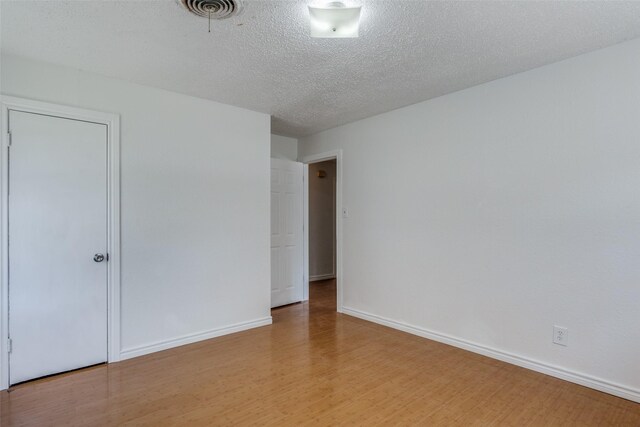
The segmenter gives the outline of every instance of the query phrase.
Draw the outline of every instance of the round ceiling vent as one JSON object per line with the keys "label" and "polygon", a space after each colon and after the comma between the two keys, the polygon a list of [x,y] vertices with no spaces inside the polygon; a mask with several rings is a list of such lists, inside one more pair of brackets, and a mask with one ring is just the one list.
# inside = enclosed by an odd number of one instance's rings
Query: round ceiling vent
{"label": "round ceiling vent", "polygon": [[199,16],[212,19],[224,19],[239,14],[242,9],[242,0],[179,0],[187,10]]}

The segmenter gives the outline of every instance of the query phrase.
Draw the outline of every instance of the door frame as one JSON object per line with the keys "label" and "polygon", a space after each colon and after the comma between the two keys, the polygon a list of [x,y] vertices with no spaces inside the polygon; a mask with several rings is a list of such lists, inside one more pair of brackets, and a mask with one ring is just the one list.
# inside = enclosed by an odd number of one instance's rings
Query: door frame
{"label": "door frame", "polygon": [[9,111],[17,111],[90,122],[107,125],[107,252],[109,256],[107,279],[107,362],[115,362],[120,360],[121,341],[120,316],[120,163],[120,118],[119,114],[107,113],[2,95],[0,99],[1,115],[0,178],[0,227],[1,231],[0,246],[0,390],[7,389],[9,385],[9,355],[8,351],[9,327],[8,226],[8,183]]}
{"label": "door frame", "polygon": [[342,203],[343,187],[342,159],[343,151],[339,149],[305,156],[301,160],[305,167],[304,171],[305,177],[305,184],[303,190],[303,195],[304,239],[303,243],[304,257],[304,284],[303,297],[305,301],[309,299],[309,220],[309,189],[308,164],[317,163],[329,160],[336,160],[336,194],[335,199],[336,207],[335,230],[335,237],[336,251],[335,258],[336,294],[337,312],[343,313],[343,290],[342,275],[343,271],[342,267],[343,249],[343,217],[342,213],[343,207]]}

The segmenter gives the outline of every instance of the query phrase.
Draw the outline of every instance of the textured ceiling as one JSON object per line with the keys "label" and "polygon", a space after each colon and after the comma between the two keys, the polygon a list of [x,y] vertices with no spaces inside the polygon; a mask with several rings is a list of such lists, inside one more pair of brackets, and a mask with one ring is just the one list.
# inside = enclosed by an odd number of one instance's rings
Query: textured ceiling
{"label": "textured ceiling", "polygon": [[247,1],[243,15],[213,23],[212,32],[207,33],[207,20],[187,14],[175,0],[113,1],[5,1],[1,3],[1,38],[3,52],[60,64],[271,114],[273,133],[298,137],[373,115],[640,36],[640,2],[463,1],[362,0],[363,10],[360,39],[313,39],[308,36],[307,1]]}

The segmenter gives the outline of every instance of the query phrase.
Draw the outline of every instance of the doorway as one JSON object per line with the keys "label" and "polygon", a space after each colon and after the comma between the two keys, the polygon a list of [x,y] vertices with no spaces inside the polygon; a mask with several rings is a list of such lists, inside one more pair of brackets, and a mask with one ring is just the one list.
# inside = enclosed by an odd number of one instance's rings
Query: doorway
{"label": "doorway", "polygon": [[314,294],[323,301],[333,306],[335,311],[342,312],[342,222],[346,215],[343,211],[342,198],[342,150],[335,150],[302,157],[302,161],[306,164],[305,175],[305,192],[304,196],[305,218],[305,300],[314,298]]}
{"label": "doorway", "polygon": [[10,97],[2,97],[2,124],[7,133],[3,137],[2,157],[2,210],[2,300],[0,321],[2,325],[2,363],[0,389],[22,382],[119,359],[119,167],[118,116]]}
{"label": "doorway", "polygon": [[336,200],[337,178],[336,158],[308,164],[308,224],[309,256],[308,260],[309,270],[309,299],[320,298],[325,301],[332,301],[335,306],[336,280]]}

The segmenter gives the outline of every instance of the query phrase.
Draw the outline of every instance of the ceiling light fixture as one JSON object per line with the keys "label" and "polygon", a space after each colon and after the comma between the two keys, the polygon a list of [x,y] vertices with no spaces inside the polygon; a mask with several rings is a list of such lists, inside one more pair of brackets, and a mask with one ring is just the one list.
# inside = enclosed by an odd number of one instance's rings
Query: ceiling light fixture
{"label": "ceiling light fixture", "polygon": [[359,23],[361,11],[361,6],[348,6],[344,3],[339,1],[333,1],[323,6],[309,5],[309,7],[311,37],[322,38],[354,38],[359,36]]}

